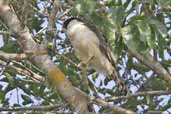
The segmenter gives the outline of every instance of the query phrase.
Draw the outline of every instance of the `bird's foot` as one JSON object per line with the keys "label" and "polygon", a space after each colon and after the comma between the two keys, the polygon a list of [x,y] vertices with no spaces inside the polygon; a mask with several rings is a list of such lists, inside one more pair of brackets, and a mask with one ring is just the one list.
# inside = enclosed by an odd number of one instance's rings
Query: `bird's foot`
{"label": "bird's foot", "polygon": [[94,57],[95,56],[90,56],[87,60],[83,61],[80,62],[77,66],[78,68],[82,70],[82,69],[86,69],[89,63]]}
{"label": "bird's foot", "polygon": [[128,88],[124,82],[124,81],[119,78],[119,77],[114,76],[112,77],[114,81],[115,81],[117,85],[119,90],[125,95],[128,93]]}
{"label": "bird's foot", "polygon": [[87,64],[83,61],[81,62],[76,66],[80,69],[81,69],[81,70],[86,68],[87,66]]}
{"label": "bird's foot", "polygon": [[119,89],[125,96],[128,92],[128,88],[125,84],[124,81],[120,80],[118,80],[117,83]]}

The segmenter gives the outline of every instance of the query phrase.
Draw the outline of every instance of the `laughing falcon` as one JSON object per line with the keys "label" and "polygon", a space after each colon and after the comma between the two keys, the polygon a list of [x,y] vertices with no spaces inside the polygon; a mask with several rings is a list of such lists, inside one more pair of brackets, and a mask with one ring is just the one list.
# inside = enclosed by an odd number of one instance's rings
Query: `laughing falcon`
{"label": "laughing falcon", "polygon": [[[112,78],[116,81],[119,86],[123,87],[123,82],[121,81],[117,71],[113,54],[109,46],[102,35],[98,32],[96,28],[92,27],[82,19],[76,17],[72,17],[64,21],[63,28],[65,31],[74,49],[76,55],[81,61],[82,62],[86,61],[90,59],[90,60],[87,64],[88,68],[96,70],[98,73],[102,73],[107,76],[112,76]],[[92,59],[89,58],[93,57],[92,58]]]}

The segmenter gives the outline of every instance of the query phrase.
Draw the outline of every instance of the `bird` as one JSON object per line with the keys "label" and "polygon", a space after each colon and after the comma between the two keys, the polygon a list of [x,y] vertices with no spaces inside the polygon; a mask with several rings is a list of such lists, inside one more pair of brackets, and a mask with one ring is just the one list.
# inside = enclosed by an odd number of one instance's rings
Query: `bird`
{"label": "bird", "polygon": [[87,64],[88,68],[93,69],[97,72],[100,73],[101,73],[110,78],[110,75],[115,82],[116,80],[117,85],[122,88],[126,88],[124,87],[124,83],[120,78],[122,77],[120,77],[116,67],[116,61],[115,59],[112,51],[111,48],[105,39],[104,35],[101,34],[101,32],[99,32],[97,28],[83,19],[78,17],[71,17],[67,19],[66,19],[63,24],[63,31],[65,31],[67,36],[68,37],[75,52],[76,57],[81,60],[80,64],[85,63],[83,64]]}

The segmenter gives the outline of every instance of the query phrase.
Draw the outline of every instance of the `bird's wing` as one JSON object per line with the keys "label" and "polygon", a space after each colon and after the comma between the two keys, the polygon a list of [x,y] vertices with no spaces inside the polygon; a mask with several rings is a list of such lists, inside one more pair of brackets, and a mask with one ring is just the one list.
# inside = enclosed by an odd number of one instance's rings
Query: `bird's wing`
{"label": "bird's wing", "polygon": [[98,37],[100,45],[99,43],[99,46],[100,50],[102,53],[102,55],[103,53],[115,68],[116,68],[116,63],[115,65],[116,61],[112,52],[112,50],[110,46],[107,42],[107,40],[101,32],[93,25],[89,23],[85,22],[85,24],[88,28],[89,26],[89,29],[93,31],[96,35]]}
{"label": "bird's wing", "polygon": [[[109,44],[104,40],[104,36],[98,36],[98,37],[100,41],[99,47],[101,51],[107,58],[116,69],[116,61],[113,54],[112,50]],[[98,34],[98,33],[97,32],[97,34]]]}
{"label": "bird's wing", "polygon": [[106,40],[105,42],[105,37],[99,32],[98,32],[96,28],[91,29],[94,31],[99,39],[100,42],[99,47],[102,53],[102,55],[103,53],[112,65],[114,69],[113,68],[113,73],[111,74],[112,78],[116,81],[120,89],[122,89],[126,94],[127,92],[127,88],[122,80],[121,78],[120,80],[121,76],[119,74],[118,70],[117,72],[116,61],[113,54],[110,46],[107,42]]}

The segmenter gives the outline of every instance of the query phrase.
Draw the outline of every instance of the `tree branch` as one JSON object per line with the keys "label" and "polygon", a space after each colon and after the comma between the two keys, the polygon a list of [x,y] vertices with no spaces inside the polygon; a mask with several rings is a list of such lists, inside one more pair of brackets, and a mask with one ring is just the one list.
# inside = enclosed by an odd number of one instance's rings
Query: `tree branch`
{"label": "tree branch", "polygon": [[56,110],[54,111],[60,110],[66,107],[65,105],[61,104],[55,104],[53,105],[39,106],[24,107],[0,107],[0,111],[10,111],[14,112],[19,111],[49,111]]}
{"label": "tree branch", "polygon": [[134,50],[129,48],[128,51],[131,55],[135,57],[141,62],[150,68],[156,73],[159,75],[157,76],[159,76],[167,82],[171,84],[171,76],[165,68],[158,62],[154,60],[152,56],[148,55],[144,56],[140,55],[137,51]]}
{"label": "tree branch", "polygon": [[5,53],[7,52],[0,51],[0,58],[8,60],[14,60],[19,61],[23,59],[26,59],[27,57],[27,55],[23,53],[22,54],[10,53]]}
{"label": "tree branch", "polygon": [[43,48],[38,45],[33,39],[31,34],[30,33],[28,28],[26,27],[23,28],[23,27],[20,22],[15,13],[11,11],[8,5],[0,4],[0,16],[8,26],[9,28],[16,37],[20,45],[20,46],[27,55],[29,55],[28,51],[29,52],[30,52],[34,55],[32,56],[28,56],[31,61],[32,61],[38,66],[46,72],[47,72],[48,78],[49,83],[52,85],[54,89],[60,93],[66,101],[74,107],[76,112],[80,114],[85,114],[89,113],[87,103],[88,105],[88,99],[86,94],[81,91],[77,88],[74,87],[71,83],[65,76],[65,75],[56,65],[48,56],[48,55],[44,53],[42,54],[37,54],[37,52],[41,52]]}
{"label": "tree branch", "polygon": [[70,12],[73,8],[74,7],[70,7],[72,8],[66,9],[66,11],[62,13],[62,14],[57,17],[57,19],[61,19],[62,21],[62,18]]}
{"label": "tree branch", "polygon": [[24,69],[11,65],[10,65],[6,68],[9,69],[7,68],[16,70],[16,72],[22,75],[26,76],[30,78],[35,82],[38,83],[42,83],[46,80],[45,79],[44,77],[39,75],[35,73],[29,69]]}
{"label": "tree branch", "polygon": [[136,114],[136,113],[130,110],[123,108],[122,108],[118,106],[109,104],[108,102],[103,99],[98,98],[94,98],[93,101],[96,101],[94,102],[98,104],[96,105],[100,105],[108,108],[112,110],[111,111],[117,114]]}
{"label": "tree branch", "polygon": [[[146,112],[149,114],[161,114],[165,111],[155,111],[157,110],[153,111],[151,110]],[[169,113],[170,113],[170,112],[169,111]]]}
{"label": "tree branch", "polygon": [[55,0],[53,1],[53,5],[49,18],[48,25],[47,29],[49,32],[54,30],[54,28],[56,17],[57,12],[60,6],[60,4],[59,0]]}
{"label": "tree branch", "polygon": [[0,34],[5,35],[12,35],[10,32],[6,31],[0,31]]}
{"label": "tree branch", "polygon": [[18,65],[21,67],[17,67],[14,65],[7,65],[7,69],[5,70],[12,69],[13,69],[18,73],[22,75],[24,75],[30,78],[34,81],[38,83],[43,82],[46,80],[42,77],[44,76],[41,76],[35,73],[23,65],[19,64],[21,63],[15,62],[17,61],[21,61],[19,60],[26,59],[27,57],[27,55],[23,53],[21,54],[12,53],[8,53],[1,51],[0,52],[0,58],[6,61],[16,60],[16,61],[12,61],[13,63]]}
{"label": "tree branch", "polygon": [[46,40],[45,38],[43,43],[45,43],[45,46],[48,47],[48,42],[52,42],[51,41],[54,36],[54,29],[56,18],[57,12],[60,7],[60,1],[58,0],[54,0],[52,1],[53,5],[50,15],[48,19],[48,24],[46,34]]}
{"label": "tree branch", "polygon": [[125,96],[113,97],[106,100],[110,102],[112,101],[115,101],[128,99],[139,96],[153,96],[166,95],[171,94],[171,90],[159,90],[157,91],[147,91],[135,93],[127,96]]}

